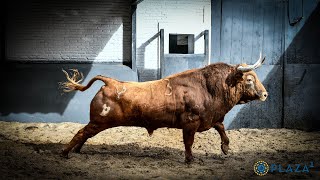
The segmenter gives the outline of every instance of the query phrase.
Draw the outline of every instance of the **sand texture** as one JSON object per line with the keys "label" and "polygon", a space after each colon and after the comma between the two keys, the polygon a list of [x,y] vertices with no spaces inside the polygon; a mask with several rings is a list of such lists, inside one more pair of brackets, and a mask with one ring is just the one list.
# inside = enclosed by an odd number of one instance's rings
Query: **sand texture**
{"label": "sand texture", "polygon": [[[131,127],[120,127],[108,129],[89,139],[83,147],[80,154],[71,152],[68,160],[59,156],[61,150],[71,139],[83,125],[75,123],[27,123],[5,122],[0,121],[0,165],[1,179],[257,179],[291,179],[295,178],[310,179],[320,179],[320,132],[306,132],[298,130],[280,129],[250,129],[228,130],[227,135],[230,140],[230,150],[228,155],[224,155],[220,148],[220,136],[214,129],[201,133],[196,133],[193,149],[195,160],[190,164],[184,163],[184,148],[181,130],[164,128],[159,129],[150,137],[145,128]],[[315,167],[309,169],[310,173],[296,173],[274,172],[262,177],[257,176],[253,170],[254,163],[260,160],[266,161],[269,165],[280,164],[286,168],[288,164],[299,164],[304,165],[313,162]]]}

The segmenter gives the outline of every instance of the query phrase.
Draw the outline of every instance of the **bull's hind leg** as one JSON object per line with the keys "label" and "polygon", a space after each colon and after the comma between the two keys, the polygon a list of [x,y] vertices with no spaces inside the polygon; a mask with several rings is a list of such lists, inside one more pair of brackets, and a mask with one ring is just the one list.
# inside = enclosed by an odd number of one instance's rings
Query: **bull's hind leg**
{"label": "bull's hind leg", "polygon": [[229,146],[229,139],[226,135],[224,126],[222,122],[219,122],[215,124],[214,127],[218,132],[220,134],[221,140],[221,148],[224,154],[228,154]]}
{"label": "bull's hind leg", "polygon": [[80,151],[80,150],[82,146],[86,141],[87,139],[92,137],[94,136],[105,129],[103,127],[90,123],[83,128],[78,131],[78,132],[69,143],[63,150],[62,152],[62,156],[67,157],[68,157],[68,154],[72,148],[76,146],[76,150]]}
{"label": "bull's hind leg", "polygon": [[83,140],[74,146],[73,151],[76,153],[80,153],[80,151],[84,144],[87,140],[89,138],[84,138]]}

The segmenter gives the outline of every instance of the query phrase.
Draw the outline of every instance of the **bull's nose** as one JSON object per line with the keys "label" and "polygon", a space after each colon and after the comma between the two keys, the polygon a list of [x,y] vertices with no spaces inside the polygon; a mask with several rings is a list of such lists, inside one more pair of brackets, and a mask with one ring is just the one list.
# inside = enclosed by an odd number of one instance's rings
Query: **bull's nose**
{"label": "bull's nose", "polygon": [[261,101],[265,101],[268,96],[268,93],[266,92],[262,92],[260,99]]}
{"label": "bull's nose", "polygon": [[262,95],[263,96],[266,98],[267,98],[268,94],[267,92],[263,92]]}

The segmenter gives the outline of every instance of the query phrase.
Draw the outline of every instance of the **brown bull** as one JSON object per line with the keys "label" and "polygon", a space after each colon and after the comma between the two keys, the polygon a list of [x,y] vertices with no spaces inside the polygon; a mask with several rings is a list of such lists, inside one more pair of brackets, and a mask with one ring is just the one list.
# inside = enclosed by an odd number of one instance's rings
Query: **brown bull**
{"label": "brown bull", "polygon": [[118,126],[134,126],[145,127],[150,135],[158,128],[165,127],[182,129],[185,148],[185,158],[186,162],[190,162],[193,158],[191,148],[194,141],[194,136],[196,132],[200,132],[208,130],[213,127],[218,131],[221,137],[221,148],[223,153],[227,154],[229,147],[229,140],[226,135],[223,122],[225,114],[229,111],[237,104],[245,103],[254,100],[258,100],[265,101],[268,95],[264,87],[253,70],[261,65],[264,60],[261,56],[255,65],[247,65],[243,64],[234,66],[223,63],[218,63],[209,65],[203,68],[190,70],[164,78],[159,80],[147,82],[123,82],[110,78],[99,75],[95,77],[85,86],[78,84],[82,79],[82,74],[73,69],[73,76],[69,77],[68,73],[64,71],[68,80],[61,85],[67,93],[74,90],[86,91],[96,80],[100,80],[105,83],[97,93],[91,102],[90,107],[90,122],[76,134],[62,152],[63,156],[67,157],[70,150],[74,148],[75,152],[79,152],[86,140],[106,129]]}

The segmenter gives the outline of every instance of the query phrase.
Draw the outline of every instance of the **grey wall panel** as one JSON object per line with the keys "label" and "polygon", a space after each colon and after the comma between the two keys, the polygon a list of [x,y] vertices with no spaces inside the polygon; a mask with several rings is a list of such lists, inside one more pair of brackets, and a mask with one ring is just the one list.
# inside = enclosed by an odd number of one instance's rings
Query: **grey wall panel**
{"label": "grey wall panel", "polygon": [[291,64],[287,64],[285,74],[286,79],[285,84],[285,95],[284,114],[285,116],[284,127],[288,128],[292,128],[308,130],[313,130],[320,129],[320,118],[319,114],[320,106],[320,75],[320,64],[313,65]]}
{"label": "grey wall panel", "polygon": [[[224,0],[212,4],[214,9],[211,12],[220,12],[221,27],[217,27],[218,29],[212,28],[212,35],[214,40],[211,47],[213,62],[221,61],[226,63],[235,64],[245,63],[250,64],[255,63],[259,56],[260,50],[266,58],[265,64],[261,68],[256,70],[260,79],[263,83],[270,95],[266,102],[254,102],[244,105],[237,106],[227,114],[225,121],[226,127],[230,129],[246,127],[255,128],[271,127],[276,128],[280,128],[282,124],[282,72],[281,63],[283,50],[283,31],[284,3],[274,0],[265,1],[261,0],[256,1],[250,0],[237,1],[235,0]],[[219,22],[219,13],[212,14],[214,28],[215,22]]]}
{"label": "grey wall panel", "polygon": [[197,68],[204,67],[205,59],[205,55],[203,54],[190,54],[186,55],[180,54],[165,54],[164,57],[165,61],[163,70],[163,74],[162,77],[164,77],[177,73],[191,69]]}
{"label": "grey wall panel", "polygon": [[320,86],[319,70],[320,66],[320,44],[319,46],[320,38],[320,3],[316,1],[303,1],[303,6],[301,4],[301,1],[290,1],[289,7],[290,21],[302,15],[301,8],[303,7],[303,13],[304,18],[294,26],[290,26],[288,18],[286,15],[285,32],[285,45],[286,49],[284,53],[285,54],[284,103],[284,127],[308,130],[320,130],[320,124],[319,111],[320,107],[319,102],[320,98],[319,94]]}
{"label": "grey wall panel", "polygon": [[[228,128],[255,127],[278,127],[295,128],[308,130],[315,129],[320,129],[317,110],[320,109],[318,104],[319,100],[317,93],[319,89],[320,79],[316,77],[319,75],[318,67],[320,60],[320,48],[319,44],[320,40],[320,6],[318,1],[310,1],[292,0],[288,1],[270,0],[266,1],[262,0],[255,1],[251,0],[238,1],[234,0],[224,0],[220,1],[213,1],[212,14],[213,27],[217,24],[216,28],[212,28],[212,51],[212,62],[222,61],[235,64],[245,62],[250,63],[254,63],[258,56],[260,49],[266,57],[265,65],[261,69],[269,69],[261,74],[260,69],[257,70],[260,79],[267,77],[263,82],[270,95],[266,103],[253,102],[247,105],[243,105],[236,107],[226,116],[225,122]],[[303,15],[303,19],[294,25],[289,25],[289,18],[291,22]]]}
{"label": "grey wall panel", "polygon": [[7,121],[32,122],[62,122],[67,121],[74,122],[87,123],[89,120],[89,106],[91,100],[103,84],[102,82],[98,81],[93,84],[91,88],[84,92],[78,92],[64,93],[59,89],[58,82],[67,81],[61,69],[77,68],[84,73],[84,79],[83,84],[86,84],[92,78],[97,75],[102,75],[115,78],[120,80],[131,81],[137,81],[137,74],[130,69],[129,67],[121,65],[91,64],[17,64],[13,64],[7,65],[1,69],[1,81],[4,88],[1,88],[1,93],[3,96],[0,102],[0,119]]}
{"label": "grey wall panel", "polygon": [[231,56],[232,36],[232,9],[233,5],[232,1],[223,1],[222,8],[222,12],[221,16],[222,20],[221,29],[221,41],[219,42],[221,45],[221,57],[220,61],[223,60],[223,62],[227,63],[231,63],[231,59],[230,61]]}
{"label": "grey wall panel", "polygon": [[221,29],[221,21],[222,23],[221,14],[221,10],[222,0],[212,0],[211,13],[211,22],[212,26],[211,37],[211,53],[210,62],[212,63],[217,62],[220,60],[221,54],[221,46],[220,41],[221,35],[220,37]]}
{"label": "grey wall panel", "polygon": [[236,64],[239,63],[254,63],[257,59],[261,50],[268,59],[265,63],[269,65],[279,64],[283,49],[282,45],[283,43],[283,31],[284,3],[275,0],[265,1],[258,1],[248,0],[244,1],[228,0],[213,2],[212,19],[213,26],[212,31],[212,43],[211,50],[212,58],[211,62],[215,62],[222,61],[226,63]]}

